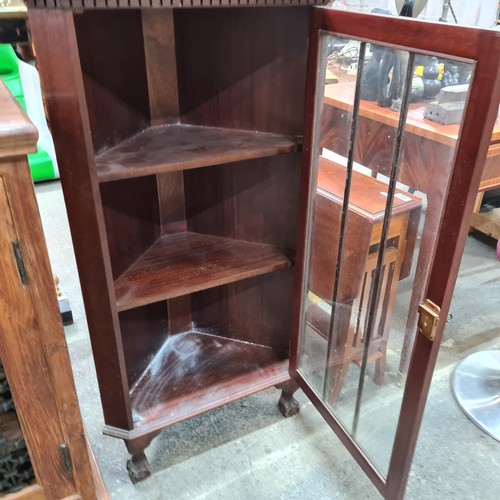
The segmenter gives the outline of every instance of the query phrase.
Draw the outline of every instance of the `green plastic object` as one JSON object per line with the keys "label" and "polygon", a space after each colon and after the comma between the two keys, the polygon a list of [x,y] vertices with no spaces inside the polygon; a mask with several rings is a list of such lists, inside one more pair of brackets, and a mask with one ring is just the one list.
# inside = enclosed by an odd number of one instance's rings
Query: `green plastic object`
{"label": "green plastic object", "polygon": [[[0,77],[10,91],[16,99],[25,113],[27,113],[26,102],[22,86],[19,70],[19,61],[15,52],[10,44],[0,44]],[[39,147],[37,147],[37,152],[27,156],[32,177],[35,182],[45,180],[54,179],[56,176],[52,161],[49,155]]]}

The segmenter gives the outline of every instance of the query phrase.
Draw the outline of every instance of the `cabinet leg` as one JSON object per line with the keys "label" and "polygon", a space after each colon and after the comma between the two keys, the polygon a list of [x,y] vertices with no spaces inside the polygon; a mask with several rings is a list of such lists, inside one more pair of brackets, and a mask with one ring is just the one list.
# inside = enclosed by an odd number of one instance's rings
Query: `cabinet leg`
{"label": "cabinet leg", "polygon": [[131,459],[127,460],[127,469],[130,479],[134,484],[138,482],[142,481],[151,475],[150,466],[146,456],[143,451],[132,455]]}
{"label": "cabinet leg", "polygon": [[283,416],[287,418],[295,415],[299,413],[300,409],[300,405],[292,395],[298,390],[298,386],[294,380],[290,380],[276,386],[277,389],[281,389],[282,391],[280,399],[278,403],[278,407]]}
{"label": "cabinet leg", "polygon": [[127,462],[127,469],[130,479],[134,484],[138,482],[142,481],[151,475],[150,465],[144,451],[155,437],[160,433],[156,432],[142,437],[130,440],[125,440],[125,444],[129,453],[130,453],[131,457]]}

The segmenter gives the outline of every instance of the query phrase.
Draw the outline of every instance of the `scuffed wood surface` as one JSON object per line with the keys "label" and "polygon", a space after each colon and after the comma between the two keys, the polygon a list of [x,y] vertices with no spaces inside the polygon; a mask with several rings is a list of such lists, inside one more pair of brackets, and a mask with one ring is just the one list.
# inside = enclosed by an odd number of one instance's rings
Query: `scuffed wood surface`
{"label": "scuffed wood surface", "polygon": [[172,125],[161,127],[151,127],[98,156],[96,160],[97,174],[100,182],[193,168],[215,165],[292,152],[299,150],[299,140],[284,135],[207,127],[183,125]]}
{"label": "scuffed wood surface", "polygon": [[161,237],[115,281],[117,307],[120,311],[158,301],[177,297],[205,289],[289,267],[292,262],[285,252],[272,245],[248,242],[208,235],[187,232]]}
{"label": "scuffed wood surface", "polygon": [[169,337],[131,392],[132,402],[137,428],[145,427],[150,430],[156,426],[160,427],[180,421],[239,398],[283,382],[289,378],[287,357],[275,349],[218,336],[194,331],[188,331]]}

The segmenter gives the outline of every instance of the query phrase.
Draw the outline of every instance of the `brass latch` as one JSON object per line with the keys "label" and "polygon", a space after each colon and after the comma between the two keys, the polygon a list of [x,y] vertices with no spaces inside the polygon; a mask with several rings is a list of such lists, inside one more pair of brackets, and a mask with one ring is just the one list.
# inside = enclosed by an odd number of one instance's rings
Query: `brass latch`
{"label": "brass latch", "polygon": [[440,307],[438,306],[428,299],[426,299],[424,303],[420,305],[418,311],[419,313],[418,326],[421,333],[430,340],[433,341],[436,333],[439,322]]}

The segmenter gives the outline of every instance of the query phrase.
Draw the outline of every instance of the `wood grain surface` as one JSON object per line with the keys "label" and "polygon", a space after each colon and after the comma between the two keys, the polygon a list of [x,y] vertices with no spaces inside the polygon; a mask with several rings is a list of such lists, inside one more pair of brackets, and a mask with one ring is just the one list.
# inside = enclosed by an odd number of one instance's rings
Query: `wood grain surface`
{"label": "wood grain surface", "polygon": [[180,114],[183,123],[293,135],[303,135],[304,99],[308,20],[312,9],[307,6],[291,8],[287,7],[243,9],[239,8],[179,10],[174,10]]}
{"label": "wood grain surface", "polygon": [[177,334],[169,337],[140,380],[131,392],[132,404],[137,428],[172,424],[201,413],[243,396],[275,385],[288,379],[288,358],[271,348],[221,337],[216,335],[191,331]]}
{"label": "wood grain surface", "polygon": [[[93,147],[96,152],[105,148],[113,146],[128,137],[144,129],[149,123],[150,110],[148,92],[148,84],[143,37],[143,31],[140,9],[111,11],[107,10],[85,11],[73,17],[78,47],[76,64],[81,67],[84,85],[86,105],[90,122]],[[44,12],[55,17],[59,12]]]}
{"label": "wood grain surface", "polygon": [[17,155],[32,153],[36,151],[36,143],[38,136],[37,130],[12,96],[12,95],[0,79],[0,110],[1,114],[0,129],[1,144],[0,149],[0,158]]}
{"label": "wood grain surface", "polygon": [[184,171],[184,183],[186,203],[186,214],[188,231],[275,245],[281,248],[294,249],[296,244],[297,208],[301,154],[296,153],[198,169]]}
{"label": "wood grain surface", "polygon": [[293,293],[293,286],[294,268],[289,268],[278,272],[274,272],[212,288],[195,293],[190,296],[192,308],[192,321],[196,328],[206,331],[216,331],[218,335],[238,340],[275,348],[280,351],[287,352],[289,348],[289,334],[291,326],[291,308]]}
{"label": "wood grain surface", "polygon": [[[386,208],[388,185],[380,181],[359,172],[353,170],[349,203],[349,209],[374,222],[381,222]],[[346,168],[324,158],[319,158],[317,186],[322,195],[341,205],[343,203],[346,173]],[[396,188],[391,216],[419,207],[421,203],[419,198],[405,191]]]}
{"label": "wood grain surface", "polygon": [[103,211],[95,168],[91,129],[75,28],[78,16],[67,10],[56,10],[32,9],[29,14],[31,32],[36,48],[41,82],[51,123],[65,201],[78,268],[98,379],[106,423],[128,429],[133,426],[129,403],[128,386],[121,339],[118,333],[119,326],[118,315],[114,307],[115,301],[113,279]]}
{"label": "wood grain surface", "polygon": [[300,148],[298,139],[278,134],[260,133],[256,132],[184,125],[171,125],[169,126],[149,128],[115,147],[103,153],[96,158],[97,173],[100,182],[194,168],[269,156],[296,151]]}
{"label": "wood grain surface", "polygon": [[[458,138],[460,128],[460,124],[444,125],[434,122],[424,118],[424,114],[427,102],[411,103],[410,105],[405,130],[409,133],[415,134],[437,142],[451,146],[455,145]],[[350,83],[332,84],[325,85],[325,103],[348,111],[352,111],[352,105],[354,97],[354,82]],[[397,128],[399,117],[399,113],[379,106],[374,102],[363,100],[360,107],[360,115],[375,121],[377,121]],[[500,141],[500,118],[498,118],[492,136],[492,142]]]}
{"label": "wood grain surface", "polygon": [[[0,295],[0,353],[37,480],[45,498],[81,497],[95,499],[94,485],[72,373],[49,261],[26,153],[36,149],[36,131],[14,102],[14,98],[0,84],[0,140],[5,132],[7,142],[0,141],[0,281],[2,288]],[[72,463],[72,472],[65,469],[60,446],[66,444]],[[21,265],[13,250],[13,243],[18,245]],[[3,121],[3,112],[7,113],[7,121]],[[37,488],[32,489],[33,496],[38,494]]]}
{"label": "wood grain surface", "polygon": [[82,9],[107,9],[111,10],[141,8],[145,9],[152,8],[156,9],[161,7],[170,8],[223,7],[235,6],[240,7],[264,6],[275,7],[273,6],[323,5],[327,4],[329,0],[276,0],[272,3],[259,3],[259,0],[191,0],[188,2],[181,0],[129,0],[127,3],[119,0],[94,0],[91,2],[87,0],[28,0],[27,4],[31,7],[51,9],[57,8],[66,9],[72,8],[79,12]]}
{"label": "wood grain surface", "polygon": [[168,9],[160,10],[146,10],[141,11],[144,39],[144,46],[150,108],[151,124],[158,125],[177,121],[179,116],[177,70],[175,46],[175,31],[173,10]]}
{"label": "wood grain surface", "polygon": [[247,242],[201,234],[187,232],[164,236],[159,239],[123,273],[115,281],[116,304],[119,311],[163,300],[177,297],[205,289],[289,267],[292,263],[285,252],[274,246]]}

